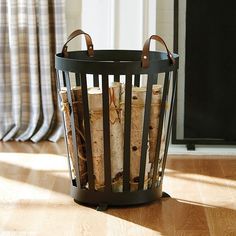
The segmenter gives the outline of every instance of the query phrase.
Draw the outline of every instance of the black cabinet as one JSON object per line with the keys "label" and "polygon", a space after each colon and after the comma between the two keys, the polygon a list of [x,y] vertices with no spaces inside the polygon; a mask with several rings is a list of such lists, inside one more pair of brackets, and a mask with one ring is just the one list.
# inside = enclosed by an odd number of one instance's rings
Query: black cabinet
{"label": "black cabinet", "polygon": [[[184,80],[178,88],[178,92],[177,99],[182,96],[182,109],[178,103],[176,109],[172,140],[173,143],[200,144],[236,144],[236,0],[223,1],[215,0],[187,0],[185,6],[179,1],[175,1],[175,51],[178,52],[180,44],[184,45],[184,55],[183,72],[179,80]],[[184,26],[180,25],[181,13],[186,12]],[[182,132],[179,131],[180,127],[178,122],[182,124]],[[181,32],[185,33],[184,37],[180,37]],[[180,33],[179,27],[184,28]],[[182,111],[182,116],[177,114]],[[184,7],[184,11],[179,7]],[[182,118],[182,122],[177,121]],[[178,132],[183,133],[178,136]],[[181,61],[181,51],[180,56]]]}

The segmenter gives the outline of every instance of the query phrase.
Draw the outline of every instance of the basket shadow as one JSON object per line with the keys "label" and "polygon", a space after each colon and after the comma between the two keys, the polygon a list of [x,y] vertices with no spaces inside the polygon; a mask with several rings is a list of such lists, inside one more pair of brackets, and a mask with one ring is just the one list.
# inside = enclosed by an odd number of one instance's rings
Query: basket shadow
{"label": "basket shadow", "polygon": [[23,183],[26,183],[31,185],[63,194],[69,195],[70,193],[70,182],[69,175],[66,177],[60,175],[60,172],[64,172],[65,171],[55,170],[37,170],[2,161],[0,161],[0,176],[6,179],[7,179]]}
{"label": "basket shadow", "polygon": [[172,171],[167,174],[170,176],[176,178],[182,178],[181,174],[183,173],[188,174],[196,174],[201,175],[207,177],[213,177],[226,179],[231,181],[231,180],[235,181],[236,179],[236,157],[234,156],[225,157],[219,156],[220,157],[214,156],[193,156],[190,158],[184,158],[180,155],[173,155],[176,157],[172,158],[171,157],[168,159],[167,168]]}
{"label": "basket shadow", "polygon": [[182,200],[171,198],[164,198],[159,201],[153,202],[153,203],[140,206],[125,208],[109,208],[106,213],[119,218],[150,229],[161,233],[161,235],[223,235],[216,232],[221,232],[217,227],[222,227],[222,224],[229,229],[235,228],[236,212],[235,210],[207,205],[204,205],[199,203]]}

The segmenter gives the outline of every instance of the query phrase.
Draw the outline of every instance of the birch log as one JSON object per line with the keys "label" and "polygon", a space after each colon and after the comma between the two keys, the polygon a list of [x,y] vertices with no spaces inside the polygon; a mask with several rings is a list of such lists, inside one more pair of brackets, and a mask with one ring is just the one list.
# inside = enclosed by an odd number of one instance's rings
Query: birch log
{"label": "birch log", "polygon": [[102,90],[98,87],[88,88],[89,111],[90,113],[90,123],[91,139],[92,153],[93,165],[93,169],[95,181],[95,189],[98,190],[102,190],[104,187],[104,160],[103,139],[103,116],[102,107],[103,109],[102,102]]}
{"label": "birch log", "polygon": [[81,99],[81,88],[79,87],[75,87],[77,88],[73,88],[71,92],[74,116],[74,123],[76,136],[76,140],[78,152],[78,157],[76,157],[73,150],[72,129],[70,117],[70,110],[69,106],[67,90],[66,88],[62,88],[60,92],[62,103],[63,110],[65,121],[66,132],[68,145],[68,150],[72,163],[72,173],[75,174],[74,170],[76,166],[76,162],[75,158],[78,158],[80,176],[79,176],[81,183],[82,188],[86,185],[87,181],[87,175],[86,162],[83,137],[82,118],[83,120],[81,105],[82,100]]}
{"label": "birch log", "polygon": [[153,163],[155,158],[156,145],[157,141],[158,127],[160,112],[161,102],[162,90],[162,86],[160,85],[153,85],[152,94],[151,108],[150,115],[149,135],[150,146],[149,159],[150,163]]}
{"label": "birch log", "polygon": [[[132,88],[131,115],[131,136],[130,159],[130,179],[131,191],[135,191],[138,189],[139,177],[140,164],[141,156],[142,136],[143,132],[144,112],[144,109],[146,97],[146,88],[134,87]],[[148,172],[150,171],[149,164],[149,160],[148,156],[149,150],[147,150],[146,157],[145,179],[144,182],[144,189],[147,189],[148,185]],[[122,104],[124,104],[125,96],[125,92],[122,92]],[[122,119],[124,122],[124,117],[125,111],[122,114]]]}
{"label": "birch log", "polygon": [[75,175],[75,170],[74,170],[76,165],[75,163],[75,159],[73,151],[72,133],[71,129],[70,114],[70,110],[68,101],[68,97],[66,89],[63,88],[60,92],[61,102],[61,106],[63,113],[65,125],[67,140],[69,156],[71,160],[72,164],[71,169],[72,167],[72,173],[74,177]]}
{"label": "birch log", "polygon": [[110,88],[109,90],[110,116],[110,132],[111,164],[111,170],[112,184],[112,188],[113,192],[119,192],[123,191],[123,181],[122,183],[123,177],[123,142],[123,127],[121,121],[121,108],[120,104],[121,88],[121,83],[117,82],[114,82]]}
{"label": "birch log", "polygon": [[[109,89],[109,106],[110,118],[109,116],[110,124],[110,148],[111,168],[112,188],[114,192],[122,191],[122,181],[123,159],[123,128],[121,123],[120,114],[120,88],[121,84],[116,81]],[[93,88],[89,88],[88,93],[89,99],[90,121],[91,128],[92,150],[94,170],[95,182],[95,188],[100,191],[104,186],[104,161],[103,138],[103,122],[102,91],[99,87],[95,87]]]}
{"label": "birch log", "polygon": [[[152,178],[156,151],[157,139],[158,132],[159,128],[158,126],[159,122],[160,112],[162,97],[162,92],[163,86],[159,85],[153,85],[152,94],[151,110],[150,115],[149,135],[150,148],[149,157],[149,161],[151,164],[151,170],[148,177]],[[162,132],[161,141],[161,145],[159,159],[161,161],[164,153],[165,139],[164,129]]]}
{"label": "birch log", "polygon": [[[166,135],[167,128],[166,125],[167,127],[167,120],[166,120],[168,116],[168,115],[164,117],[163,124],[162,133],[161,144],[159,157],[158,161],[158,165],[157,169],[158,173],[158,176],[161,176],[162,172],[162,166],[164,157],[164,153],[166,145],[166,137],[167,133]],[[166,103],[165,110],[166,114],[168,114],[168,108],[169,110],[168,103]]]}
{"label": "birch log", "polygon": [[82,90],[80,86],[78,86],[72,88],[72,95],[73,107],[75,124],[76,136],[77,140],[78,152],[79,168],[81,185],[85,186],[88,180],[87,173],[86,153],[85,147],[84,130],[83,121],[84,117],[83,116],[82,97]]}

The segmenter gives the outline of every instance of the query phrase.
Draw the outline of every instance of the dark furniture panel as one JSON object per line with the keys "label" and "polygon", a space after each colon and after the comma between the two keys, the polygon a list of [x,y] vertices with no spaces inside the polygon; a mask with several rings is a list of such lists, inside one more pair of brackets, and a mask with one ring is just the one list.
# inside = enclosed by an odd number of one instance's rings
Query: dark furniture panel
{"label": "dark furniture panel", "polygon": [[184,140],[199,140],[204,144],[204,140],[218,141],[222,140],[222,143],[227,144],[228,141],[232,143],[236,141],[236,0],[223,1],[215,0],[187,0],[186,13],[186,33],[185,56],[185,84],[184,133]]}

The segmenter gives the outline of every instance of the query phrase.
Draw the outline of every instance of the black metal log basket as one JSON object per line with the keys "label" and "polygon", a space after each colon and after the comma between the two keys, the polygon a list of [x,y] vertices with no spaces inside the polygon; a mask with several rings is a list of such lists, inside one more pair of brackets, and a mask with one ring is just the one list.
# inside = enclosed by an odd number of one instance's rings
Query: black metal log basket
{"label": "black metal log basket", "polygon": [[[166,162],[172,122],[172,115],[174,106],[176,89],[176,82],[172,75],[178,70],[178,55],[170,53],[165,43],[159,36],[155,35],[151,36],[145,43],[142,51],[126,50],[94,50],[91,38],[89,35],[81,30],[76,30],[69,36],[67,41],[64,45],[61,53],[56,54],[55,60],[57,73],[57,85],[59,93],[63,87],[67,89],[70,117],[71,133],[75,162],[74,171],[71,161],[71,155],[68,150],[68,137],[66,134],[68,128],[65,124],[65,117],[63,116],[65,135],[69,164],[69,168],[72,186],[71,191],[71,195],[77,203],[97,205],[98,206],[121,206],[147,203],[159,199],[163,196],[162,187],[164,173]],[[114,192],[112,188],[113,181],[111,175],[111,158],[109,108],[109,84],[114,81],[117,82],[123,81],[125,85],[124,114],[123,137],[124,142],[122,156],[123,160],[122,183],[122,190],[118,192]],[[88,88],[91,83],[95,87],[100,87],[102,91],[103,143],[104,177],[104,187],[100,190],[96,189],[95,182],[93,162],[93,153],[91,139],[91,130],[90,115],[88,93]],[[140,167],[136,191],[131,191],[130,169],[131,135],[132,89],[135,87],[141,87],[145,83],[146,91],[146,95],[144,109],[143,126],[141,145]],[[158,123],[157,142],[155,144],[155,158],[153,164],[153,172],[150,177],[148,187],[144,189],[145,179],[145,173],[147,153],[148,148],[150,115],[153,85],[161,83],[163,86]],[[79,119],[74,113],[71,89],[74,86],[80,86],[82,91],[81,98],[83,117],[79,117],[83,122],[83,127],[84,149],[86,160],[87,179],[86,184],[82,183],[79,165],[82,160],[79,158],[78,143],[76,135],[75,119]],[[86,40],[87,47],[87,51],[75,51],[67,52],[67,43],[78,35],[84,35]],[[153,39],[164,45],[166,52],[149,51],[151,39]],[[160,156],[161,150],[161,140],[163,136],[165,138],[164,155]]]}

